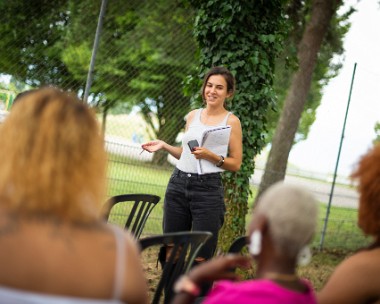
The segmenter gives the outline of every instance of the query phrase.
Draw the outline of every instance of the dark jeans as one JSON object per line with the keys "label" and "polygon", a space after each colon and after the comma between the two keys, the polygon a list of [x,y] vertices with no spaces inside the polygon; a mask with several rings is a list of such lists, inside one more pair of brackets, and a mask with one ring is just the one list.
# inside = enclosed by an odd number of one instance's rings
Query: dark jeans
{"label": "dark jeans", "polygon": [[164,206],[163,229],[165,233],[169,232],[190,231],[188,230],[199,231],[210,231],[213,235],[200,250],[198,256],[209,260],[214,254],[217,245],[218,233],[224,221],[225,208],[224,201],[224,193],[220,173],[206,174],[202,175],[186,173],[181,171],[176,168],[171,177],[165,195]]}

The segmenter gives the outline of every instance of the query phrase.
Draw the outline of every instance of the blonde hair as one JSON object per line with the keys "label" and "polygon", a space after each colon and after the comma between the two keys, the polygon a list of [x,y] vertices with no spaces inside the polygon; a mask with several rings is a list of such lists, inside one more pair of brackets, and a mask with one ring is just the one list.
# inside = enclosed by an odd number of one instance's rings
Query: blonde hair
{"label": "blonde hair", "polygon": [[261,196],[255,209],[255,212],[263,214],[268,220],[269,224],[269,231],[276,249],[280,252],[289,256],[296,256],[303,247],[311,241],[317,227],[318,205],[314,197],[306,189],[293,185],[285,184],[282,182],[278,182],[267,189]]}
{"label": "blonde hair", "polygon": [[74,222],[90,222],[99,218],[99,212],[105,193],[106,155],[103,141],[94,113],[74,95],[55,88],[43,88],[31,92],[20,98],[0,128],[0,205],[17,214],[30,215],[46,215]]}

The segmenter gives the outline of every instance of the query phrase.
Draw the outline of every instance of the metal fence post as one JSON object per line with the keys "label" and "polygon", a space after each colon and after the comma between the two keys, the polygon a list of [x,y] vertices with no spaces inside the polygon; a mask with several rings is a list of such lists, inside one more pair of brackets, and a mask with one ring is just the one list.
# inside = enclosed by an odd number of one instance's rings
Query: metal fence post
{"label": "metal fence post", "polygon": [[357,63],[355,63],[354,66],[352,77],[349,94],[346,110],[341,136],[339,148],[335,167],[333,179],[327,207],[326,212],[326,214],[322,231],[321,236],[319,247],[319,250],[322,250],[323,248],[324,241],[327,228],[328,221],[331,207],[332,199],[334,191],[336,180],[339,162],[344,136],[346,124],[351,98],[352,91],[355,75]]}
{"label": "metal fence post", "polygon": [[99,43],[99,40],[102,28],[107,2],[107,0],[102,0],[102,2],[98,20],[96,32],[93,47],[91,59],[88,73],[87,77],[85,90],[83,98],[83,102],[86,103],[88,98],[92,82],[93,73],[95,62],[96,55]]}

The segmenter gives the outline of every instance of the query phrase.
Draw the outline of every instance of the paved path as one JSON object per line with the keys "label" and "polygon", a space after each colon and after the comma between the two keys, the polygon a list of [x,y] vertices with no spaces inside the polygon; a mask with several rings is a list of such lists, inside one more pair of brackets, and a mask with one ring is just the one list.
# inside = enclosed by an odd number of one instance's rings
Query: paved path
{"label": "paved path", "polygon": [[[332,190],[332,182],[326,182],[300,177],[292,176],[288,175],[285,179],[285,182],[301,185],[307,188],[314,193],[319,201],[327,204],[329,201],[330,194]],[[334,206],[354,208],[358,208],[358,194],[356,190],[353,186],[335,184],[331,201],[331,205]],[[258,185],[260,182],[263,170],[256,169],[251,181],[254,185]]]}

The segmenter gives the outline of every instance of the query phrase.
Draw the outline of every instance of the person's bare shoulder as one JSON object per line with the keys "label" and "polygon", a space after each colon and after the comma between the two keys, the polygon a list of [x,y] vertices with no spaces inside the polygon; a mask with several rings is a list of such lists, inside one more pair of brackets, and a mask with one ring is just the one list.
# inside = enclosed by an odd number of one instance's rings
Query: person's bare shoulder
{"label": "person's bare shoulder", "polygon": [[[375,270],[380,271],[380,248],[378,249],[368,250],[364,250],[354,254],[345,259],[340,265],[341,267],[348,268],[357,268],[357,270],[366,270],[363,272],[367,273],[368,270]],[[380,275],[379,278],[380,280]]]}
{"label": "person's bare shoulder", "polygon": [[240,120],[236,115],[232,114],[228,117],[227,124],[228,125],[229,125],[234,129],[241,129],[241,124]]}
{"label": "person's bare shoulder", "polygon": [[235,124],[240,124],[240,120],[237,116],[232,113],[231,114],[228,118],[227,123],[228,124],[230,125]]}
{"label": "person's bare shoulder", "polygon": [[196,109],[191,111],[185,116],[184,120],[185,118],[186,124],[186,131],[193,120],[195,115],[195,114],[198,110],[199,109]]}
{"label": "person's bare shoulder", "polygon": [[318,294],[319,303],[325,304],[328,303],[364,303],[368,298],[380,297],[380,249],[375,249],[377,250],[364,251],[357,253],[347,258],[338,265],[325,285]]}
{"label": "person's bare shoulder", "polygon": [[195,114],[198,110],[199,109],[195,109],[191,111],[185,116],[185,120],[188,122],[191,122],[193,119],[195,115]]}

